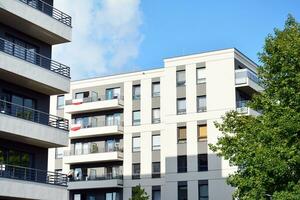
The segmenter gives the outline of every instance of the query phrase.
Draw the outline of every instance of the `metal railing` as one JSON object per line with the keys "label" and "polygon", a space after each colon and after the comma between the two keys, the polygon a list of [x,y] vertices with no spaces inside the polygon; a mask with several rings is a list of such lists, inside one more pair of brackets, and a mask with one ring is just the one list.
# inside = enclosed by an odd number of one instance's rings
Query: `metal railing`
{"label": "metal railing", "polygon": [[46,171],[44,170],[36,169],[13,165],[0,163],[0,177],[14,179],[28,181],[41,183],[57,185],[62,186],[67,186],[67,175],[59,173]]}
{"label": "metal railing", "polygon": [[69,121],[66,119],[46,113],[41,111],[35,110],[31,108],[12,103],[4,100],[0,100],[0,114],[4,114],[27,120],[41,124],[46,125],[67,131],[69,130]]}
{"label": "metal railing", "polygon": [[93,176],[85,175],[78,177],[73,177],[69,178],[70,183],[71,182],[78,181],[90,181],[109,180],[118,179],[122,180],[123,179],[123,175],[122,174],[118,174],[106,173],[108,174],[104,174],[100,176]]}
{"label": "metal railing", "polygon": [[[64,152],[64,156],[68,156],[81,155],[86,155],[95,153],[99,153],[116,152],[123,152],[123,148],[116,146],[112,148],[106,148],[108,147],[100,148],[96,146],[91,146],[91,148],[85,149],[77,149],[65,150]],[[118,144],[119,146],[119,143],[115,143]]]}
{"label": "metal railing", "polygon": [[72,26],[72,20],[71,16],[70,16],[55,8],[51,5],[43,1],[39,0],[19,0],[19,1],[28,5],[35,9],[36,9],[53,18],[66,25],[70,27]]}
{"label": "metal railing", "polygon": [[[122,96],[117,96],[111,97],[104,95],[99,95],[101,96],[93,97],[87,97],[82,99],[82,103],[87,103],[91,102],[104,101],[117,99],[120,100],[124,100],[124,97]],[[72,100],[67,100],[65,101],[65,105],[73,105],[73,100],[76,100],[74,99],[70,99]]]}
{"label": "metal railing", "polygon": [[261,82],[258,76],[253,72],[248,69],[237,69],[239,70],[235,70],[235,83],[239,85],[239,84],[243,84],[247,83],[247,78],[248,78],[254,82],[258,84],[262,83]]}
{"label": "metal railing", "polygon": [[70,78],[70,69],[69,67],[44,56],[35,52],[35,51],[28,49],[25,48],[7,40],[0,38],[0,51],[1,51],[8,54],[28,62],[41,67],[49,70],[68,78]]}

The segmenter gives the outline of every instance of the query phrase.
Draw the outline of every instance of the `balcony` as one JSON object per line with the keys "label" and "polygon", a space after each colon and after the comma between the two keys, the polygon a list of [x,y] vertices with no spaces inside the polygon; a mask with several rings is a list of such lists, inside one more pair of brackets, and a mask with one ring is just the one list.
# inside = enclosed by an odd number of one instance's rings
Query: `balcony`
{"label": "balcony", "polygon": [[68,146],[68,135],[69,123],[66,119],[59,117],[53,115],[16,104],[2,100],[0,100],[0,131],[1,135],[0,137],[21,142],[43,147],[47,148],[63,146]]}
{"label": "balcony", "polygon": [[114,135],[118,135],[123,134],[123,122],[108,122],[104,120],[103,121],[95,120],[91,120],[91,122],[86,125],[78,124],[74,124],[71,126],[71,130],[69,134],[70,139],[87,138],[103,136]]}
{"label": "balcony", "polygon": [[29,88],[48,95],[52,95],[64,93],[69,92],[70,74],[70,69],[69,67],[37,53],[31,50],[22,47],[4,39],[0,37],[0,78],[9,82],[25,87]]}
{"label": "balcony", "polygon": [[75,150],[69,150],[64,152],[64,163],[69,164],[87,163],[98,162],[117,161],[122,161],[123,159],[123,149],[122,149],[118,147],[115,147],[110,149],[106,148],[92,148],[84,150],[83,149]]}
{"label": "balcony", "polygon": [[76,114],[94,112],[101,111],[118,109],[122,109],[124,104],[123,99],[123,97],[107,98],[106,96],[102,96],[102,97],[95,98],[89,97],[81,99],[66,100],[65,112],[71,114]]}
{"label": "balcony", "polygon": [[82,176],[78,178],[75,179],[75,178],[70,179],[69,183],[68,184],[68,190],[88,189],[108,188],[119,188],[123,187],[123,177],[121,173],[120,174],[118,173],[114,175],[110,173],[108,173],[101,176]]}
{"label": "balcony", "polygon": [[0,166],[0,196],[9,198],[14,199],[24,198],[29,199],[40,199],[41,196],[46,199],[65,199],[67,196],[66,185],[67,187],[67,176],[63,174],[41,170],[32,168],[28,168],[20,166],[11,165],[2,163]]}
{"label": "balcony", "polygon": [[57,9],[43,1],[39,0],[1,0],[0,13],[0,22],[16,29],[24,33],[40,40],[51,45],[59,44],[71,41],[71,30],[72,32],[71,24],[72,20],[70,16]]}
{"label": "balcony", "polygon": [[244,101],[237,101],[236,104],[236,111],[241,114],[245,115],[249,115],[256,116],[260,115],[260,113],[254,110],[247,106],[247,103],[250,101],[246,100],[242,100]]}
{"label": "balcony", "polygon": [[[235,70],[235,86],[242,89],[243,87],[244,89],[247,93],[259,92],[263,90],[263,88],[260,84],[260,81],[257,75],[258,74],[256,74],[248,69],[237,69],[239,70]],[[253,91],[248,91],[251,90]]]}

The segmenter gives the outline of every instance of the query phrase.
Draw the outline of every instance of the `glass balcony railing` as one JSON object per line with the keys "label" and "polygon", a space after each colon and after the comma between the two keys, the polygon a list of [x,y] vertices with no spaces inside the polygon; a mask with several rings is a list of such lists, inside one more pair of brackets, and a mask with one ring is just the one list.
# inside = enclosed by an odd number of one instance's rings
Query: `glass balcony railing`
{"label": "glass balcony railing", "polygon": [[36,9],[49,16],[70,27],[72,26],[72,21],[71,16],[70,16],[55,8],[49,4],[43,1],[39,0],[18,0],[21,2],[30,6],[35,9]]}
{"label": "glass balcony railing", "polygon": [[257,75],[258,74],[256,74],[248,69],[237,69],[239,70],[235,70],[235,84],[239,85],[242,84],[246,84],[247,82],[247,78],[248,78],[254,82],[258,84],[260,84],[261,81],[260,80]]}
{"label": "glass balcony railing", "polygon": [[77,122],[80,120],[73,120],[73,124],[71,130],[74,126],[74,129],[78,129],[93,128],[101,127],[114,126],[123,126],[124,122],[119,119],[105,120],[100,120],[95,117],[88,117],[86,118],[82,118],[82,120],[81,122]]}
{"label": "glass balcony railing", "polygon": [[4,114],[15,117],[45,125],[60,129],[67,131],[69,130],[69,121],[66,119],[46,113],[41,111],[35,110],[31,108],[18,105],[7,101],[1,100],[0,101],[0,114]]}
{"label": "glass balcony railing", "polygon": [[73,149],[64,151],[64,155],[67,156],[82,155],[86,155],[95,153],[99,153],[116,152],[123,152],[123,149],[121,148],[119,143],[111,144],[114,146],[110,147],[106,147],[100,148],[94,143],[95,144],[91,144],[90,148],[85,148]]}
{"label": "glass balcony railing", "polygon": [[7,178],[20,180],[33,182],[49,184],[63,186],[67,186],[67,175],[59,173],[46,171],[37,169],[24,167],[20,166],[6,164],[0,163],[0,177],[3,178]]}
{"label": "glass balcony railing", "polygon": [[112,173],[104,173],[106,174],[98,175],[83,175],[75,176],[71,176],[69,179],[70,182],[79,181],[92,181],[109,180],[118,179],[122,180],[123,179],[123,175],[118,173],[114,174]]}
{"label": "glass balcony railing", "polygon": [[102,96],[97,95],[99,96],[91,97],[87,97],[80,99],[78,99],[66,100],[65,105],[78,105],[80,104],[93,102],[102,101],[113,100],[115,99],[122,100],[124,99],[123,96],[114,96],[110,97],[105,95],[100,95]]}
{"label": "glass balcony railing", "polygon": [[1,51],[15,57],[38,66],[44,68],[61,75],[65,77],[70,78],[70,69],[69,67],[44,56],[39,54],[32,50],[24,48],[25,47],[20,46],[2,38],[0,38],[0,51]]}

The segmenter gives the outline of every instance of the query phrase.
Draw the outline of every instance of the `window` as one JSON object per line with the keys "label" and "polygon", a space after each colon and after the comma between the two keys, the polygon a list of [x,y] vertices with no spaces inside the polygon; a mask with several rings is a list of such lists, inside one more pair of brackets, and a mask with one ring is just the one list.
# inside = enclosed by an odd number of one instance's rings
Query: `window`
{"label": "window", "polygon": [[160,178],[160,162],[153,162],[152,165],[152,178]]}
{"label": "window", "polygon": [[187,200],[188,198],[187,183],[186,181],[181,181],[179,182],[178,183],[178,200]]}
{"label": "window", "polygon": [[207,110],[206,105],[206,96],[198,96],[197,99],[197,108],[198,112],[206,112],[206,108]]}
{"label": "window", "polygon": [[186,135],[186,127],[179,127],[177,128],[178,134],[178,143],[186,143],[186,138],[187,140]]}
{"label": "window", "polygon": [[55,157],[56,159],[60,159],[63,158],[63,148],[55,148]]}
{"label": "window", "polygon": [[197,68],[197,84],[205,83],[206,81],[205,67],[201,67],[203,68]]}
{"label": "window", "polygon": [[121,94],[121,92],[120,88],[108,88],[110,89],[106,89],[106,100],[119,99]]}
{"label": "window", "polygon": [[133,111],[133,126],[141,125],[140,124],[140,111]]}
{"label": "window", "polygon": [[208,167],[207,154],[198,154],[198,171],[207,171],[208,169]]}
{"label": "window", "polygon": [[[108,192],[110,193],[106,193],[106,197],[105,200],[119,200],[120,199],[119,194],[120,193],[114,192]],[[96,198],[94,199],[96,200]]]}
{"label": "window", "polygon": [[156,82],[152,83],[152,97],[159,97],[160,95],[160,82]]}
{"label": "window", "polygon": [[186,112],[186,99],[184,98],[179,98],[181,99],[177,99],[177,114],[185,114]]}
{"label": "window", "polygon": [[206,180],[199,180],[198,185],[199,200],[207,200],[209,199],[208,192],[208,181]]}
{"label": "window", "polygon": [[119,113],[113,113],[115,114],[107,115],[105,117],[105,125],[108,126],[113,126],[120,125],[121,123],[121,114]]}
{"label": "window", "polygon": [[134,85],[133,88],[133,99],[135,100],[139,100],[140,98],[140,85]]}
{"label": "window", "polygon": [[178,173],[183,173],[187,172],[187,156],[185,155],[183,156],[178,156],[177,159],[177,169]]}
{"label": "window", "polygon": [[65,105],[64,99],[64,95],[59,95],[61,96],[57,96],[57,109],[61,109],[64,108],[64,103]]}
{"label": "window", "polygon": [[85,92],[83,92],[75,93],[75,99],[82,99],[90,97],[89,96],[89,92],[87,91]]}
{"label": "window", "polygon": [[140,150],[140,137],[139,136],[137,137],[133,137],[132,140],[132,151],[135,152],[139,152]]}
{"label": "window", "polygon": [[152,200],[161,200],[161,190],[160,186],[152,186]]}
{"label": "window", "polygon": [[81,194],[74,194],[74,200],[81,200]]}
{"label": "window", "polygon": [[185,74],[185,70],[179,70],[181,71],[177,71],[176,74],[177,86],[184,86],[186,81]]}
{"label": "window", "polygon": [[207,125],[206,124],[204,125],[198,125],[198,138],[199,140],[203,139],[207,139]]}
{"label": "window", "polygon": [[156,109],[152,109],[152,122],[153,124],[160,123],[160,108],[154,108]]}
{"label": "window", "polygon": [[160,135],[152,135],[152,150],[160,150]]}
{"label": "window", "polygon": [[137,164],[133,164],[132,167],[133,172],[132,175],[132,179],[140,179],[140,163],[135,163]]}

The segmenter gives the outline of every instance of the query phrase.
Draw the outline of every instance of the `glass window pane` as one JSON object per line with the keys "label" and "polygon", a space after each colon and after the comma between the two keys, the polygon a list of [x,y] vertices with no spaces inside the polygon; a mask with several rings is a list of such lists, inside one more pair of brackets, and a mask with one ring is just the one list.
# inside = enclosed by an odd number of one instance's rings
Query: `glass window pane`
{"label": "glass window pane", "polygon": [[197,81],[198,85],[200,83],[205,83],[206,81],[206,79],[205,68],[197,68]]}
{"label": "glass window pane", "polygon": [[133,152],[137,152],[140,151],[140,137],[133,137],[132,144],[133,148]]}
{"label": "glass window pane", "polygon": [[160,135],[153,135],[152,138],[152,150],[159,150],[160,148]]}
{"label": "glass window pane", "polygon": [[76,93],[75,95],[75,99],[83,99],[84,97],[84,93],[80,92],[82,93]]}
{"label": "glass window pane", "polygon": [[133,125],[140,125],[140,111],[133,111]]}
{"label": "glass window pane", "polygon": [[57,109],[59,109],[63,108],[65,103],[64,99],[64,95],[60,95],[62,96],[57,96]]}
{"label": "glass window pane", "polygon": [[152,96],[155,97],[160,96],[160,83],[153,83],[152,88]]}
{"label": "glass window pane", "polygon": [[198,128],[198,137],[199,139],[203,139],[207,138],[207,125],[199,125]]}
{"label": "glass window pane", "polygon": [[137,85],[133,86],[133,99],[136,100],[140,99],[140,85]]}
{"label": "glass window pane", "polygon": [[186,142],[186,127],[179,127],[178,130],[178,140],[179,144],[181,142]]}
{"label": "glass window pane", "polygon": [[197,103],[198,109],[197,107],[198,111],[199,112],[205,112],[206,110],[206,96],[201,96],[197,97]]}
{"label": "glass window pane", "polygon": [[185,71],[183,70],[181,71],[177,71],[176,75],[177,73],[177,86],[180,86],[185,84]]}

